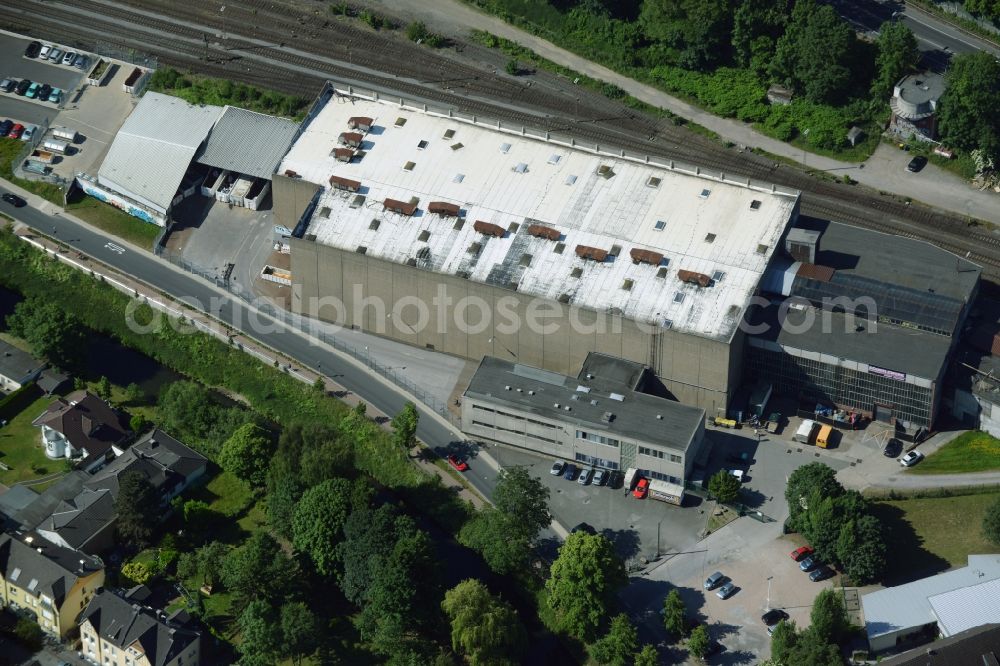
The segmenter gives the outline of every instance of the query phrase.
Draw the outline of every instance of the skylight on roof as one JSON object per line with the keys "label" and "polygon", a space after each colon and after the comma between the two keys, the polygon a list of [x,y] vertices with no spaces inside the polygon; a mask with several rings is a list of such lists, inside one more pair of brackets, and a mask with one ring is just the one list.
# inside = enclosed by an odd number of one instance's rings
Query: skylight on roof
{"label": "skylight on roof", "polygon": [[428,144],[428,141],[424,140],[420,140],[417,145],[418,150],[422,150],[425,149]]}
{"label": "skylight on roof", "polygon": [[548,164],[556,165],[562,160],[562,156],[558,154],[552,154],[548,160]]}
{"label": "skylight on roof", "polygon": [[709,243],[713,243],[717,236],[713,233],[707,233],[705,237],[705,242]]}
{"label": "skylight on roof", "polygon": [[711,189],[703,189],[700,194],[700,198],[708,198],[711,193]]}
{"label": "skylight on roof", "polygon": [[459,150],[465,146],[460,142],[459,142],[450,146],[453,151],[455,151]]}
{"label": "skylight on roof", "polygon": [[758,244],[756,252],[761,255],[765,255],[767,252],[769,248],[769,246],[765,244]]}
{"label": "skylight on roof", "polygon": [[655,176],[651,176],[647,181],[647,186],[654,188],[658,188],[662,182],[661,178]]}
{"label": "skylight on roof", "polygon": [[412,171],[415,167],[415,162],[409,161],[408,161],[403,165],[403,170],[408,171]]}
{"label": "skylight on roof", "polygon": [[461,173],[458,173],[453,177],[452,182],[458,183],[462,183],[465,177],[465,175]]}
{"label": "skylight on roof", "polygon": [[577,176],[575,175],[568,175],[565,180],[565,184],[568,185],[574,185],[577,180]]}
{"label": "skylight on roof", "polygon": [[528,165],[522,162],[517,164],[514,168],[514,171],[518,173],[526,173],[528,170]]}
{"label": "skylight on roof", "polygon": [[448,129],[444,132],[443,137],[444,139],[448,140],[454,137],[456,130],[452,129]]}
{"label": "skylight on roof", "polygon": [[673,322],[672,320],[668,319],[664,319],[662,323],[662,327],[668,329],[672,328]]}
{"label": "skylight on roof", "polygon": [[500,152],[505,154],[509,152],[512,146],[510,143],[502,143],[500,147]]}
{"label": "skylight on roof", "polygon": [[29,591],[34,591],[38,585],[38,580],[34,578],[32,578],[29,583],[27,587],[28,592]]}
{"label": "skylight on roof", "polygon": [[429,240],[430,236],[430,232],[426,230],[422,230],[424,231],[421,231],[418,237],[418,241],[423,242],[425,242]]}
{"label": "skylight on roof", "polygon": [[659,220],[655,222],[654,227],[655,230],[660,231],[664,230],[666,226],[666,222],[661,220]]}
{"label": "skylight on roof", "polygon": [[674,296],[673,301],[676,303],[681,303],[683,302],[685,298],[685,294],[682,292],[676,292]]}
{"label": "skylight on roof", "polygon": [[722,271],[714,271],[712,278],[714,282],[721,282],[725,277],[726,273]]}
{"label": "skylight on roof", "polygon": [[395,121],[395,127],[402,127],[406,124],[407,120],[405,117],[398,117]]}
{"label": "skylight on roof", "polygon": [[751,210],[757,210],[761,208],[762,202],[759,200],[752,200],[750,206]]}
{"label": "skylight on roof", "polygon": [[21,573],[21,569],[18,567],[16,567],[11,574],[10,579],[10,581],[15,582],[16,582]]}

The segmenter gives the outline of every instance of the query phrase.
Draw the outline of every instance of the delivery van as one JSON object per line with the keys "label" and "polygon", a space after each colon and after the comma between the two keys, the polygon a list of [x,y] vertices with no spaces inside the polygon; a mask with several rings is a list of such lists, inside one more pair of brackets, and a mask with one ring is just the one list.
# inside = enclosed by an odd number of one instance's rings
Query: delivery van
{"label": "delivery van", "polygon": [[834,431],[830,425],[822,425],[817,433],[815,442],[817,447],[828,448],[833,443]]}

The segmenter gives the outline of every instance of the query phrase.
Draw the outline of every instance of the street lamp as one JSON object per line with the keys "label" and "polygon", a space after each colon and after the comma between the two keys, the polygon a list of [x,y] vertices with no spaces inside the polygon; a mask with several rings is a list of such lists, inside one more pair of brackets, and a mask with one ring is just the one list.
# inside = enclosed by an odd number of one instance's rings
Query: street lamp
{"label": "street lamp", "polygon": [[767,601],[765,610],[768,611],[770,610],[770,601],[771,583],[772,579],[773,581],[773,576],[769,576],[767,579],[768,584]]}

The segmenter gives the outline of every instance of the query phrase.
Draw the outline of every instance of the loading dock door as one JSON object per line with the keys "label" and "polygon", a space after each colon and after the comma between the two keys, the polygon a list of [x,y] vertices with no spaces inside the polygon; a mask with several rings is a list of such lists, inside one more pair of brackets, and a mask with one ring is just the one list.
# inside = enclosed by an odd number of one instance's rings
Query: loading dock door
{"label": "loading dock door", "polygon": [[883,405],[875,404],[873,412],[874,414],[874,420],[885,423],[892,423],[893,411],[891,407]]}

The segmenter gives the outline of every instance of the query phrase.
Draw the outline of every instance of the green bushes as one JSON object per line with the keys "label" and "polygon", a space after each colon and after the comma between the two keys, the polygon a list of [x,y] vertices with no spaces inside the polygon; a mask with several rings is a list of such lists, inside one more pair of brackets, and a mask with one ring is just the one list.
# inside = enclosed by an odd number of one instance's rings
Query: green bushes
{"label": "green bushes", "polygon": [[269,90],[262,90],[248,85],[227,80],[184,74],[172,68],[157,69],[151,76],[148,89],[177,96],[193,104],[206,104],[222,106],[233,105],[264,113],[299,119],[303,117],[310,100]]}

